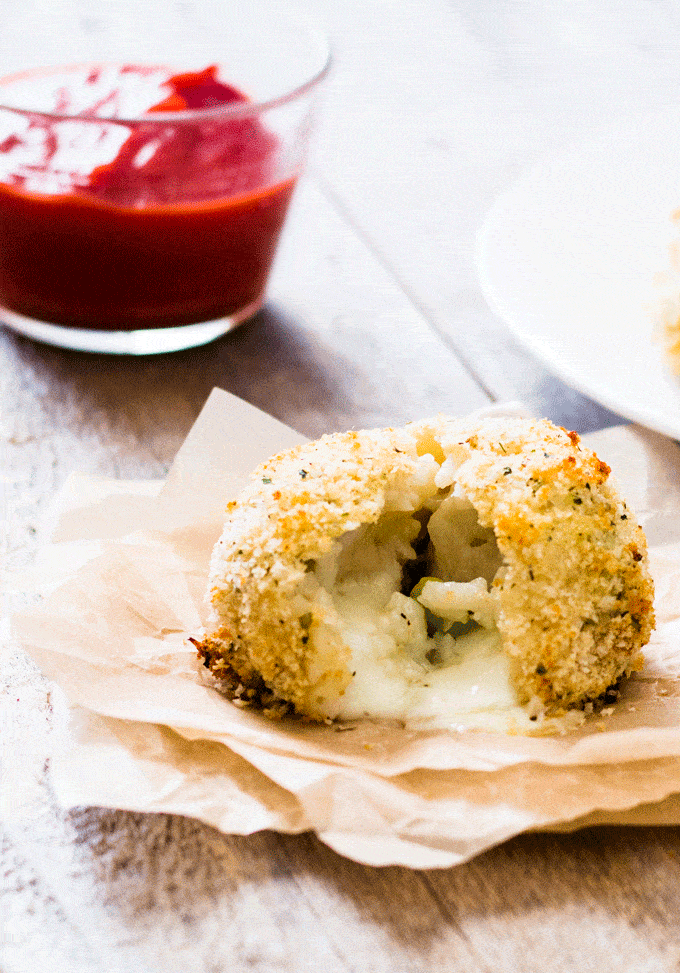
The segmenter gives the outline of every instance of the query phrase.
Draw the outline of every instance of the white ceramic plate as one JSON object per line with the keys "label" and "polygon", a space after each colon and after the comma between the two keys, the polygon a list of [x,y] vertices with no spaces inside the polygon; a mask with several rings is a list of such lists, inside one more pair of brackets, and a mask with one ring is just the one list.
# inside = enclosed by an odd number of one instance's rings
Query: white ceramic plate
{"label": "white ceramic plate", "polygon": [[655,276],[669,268],[668,246],[680,233],[670,222],[670,213],[680,208],[680,106],[623,122],[596,140],[536,167],[495,203],[478,237],[478,267],[485,296],[494,311],[504,318],[517,337],[566,382],[621,415],[670,436],[680,438],[680,380],[669,372],[660,344],[653,339],[653,305],[659,294]]}

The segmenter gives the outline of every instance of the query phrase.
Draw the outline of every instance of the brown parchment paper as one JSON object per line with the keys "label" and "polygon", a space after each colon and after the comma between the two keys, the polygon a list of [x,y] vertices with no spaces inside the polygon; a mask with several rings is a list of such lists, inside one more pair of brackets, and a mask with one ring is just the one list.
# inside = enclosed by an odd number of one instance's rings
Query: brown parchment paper
{"label": "brown parchment paper", "polygon": [[646,529],[656,585],[658,628],[647,651],[646,669],[628,682],[617,706],[567,734],[544,737],[509,736],[460,728],[429,730],[363,721],[339,727],[268,721],[255,712],[236,708],[214,690],[186,637],[201,634],[206,612],[204,597],[211,548],[221,532],[224,507],[261,459],[303,440],[297,433],[231,395],[215,389],[178,455],[166,482],[127,483],[72,476],[56,504],[53,544],[42,551],[31,581],[43,595],[38,607],[13,619],[15,638],[68,698],[69,718],[55,739],[51,776],[58,799],[66,806],[87,804],[190,815],[230,833],[247,834],[267,827],[290,833],[312,829],[335,850],[363,863],[434,867],[454,865],[513,835],[529,829],[567,829],[595,823],[680,824],[680,450],[671,440],[637,427],[617,427],[585,438],[613,468],[621,488]]}

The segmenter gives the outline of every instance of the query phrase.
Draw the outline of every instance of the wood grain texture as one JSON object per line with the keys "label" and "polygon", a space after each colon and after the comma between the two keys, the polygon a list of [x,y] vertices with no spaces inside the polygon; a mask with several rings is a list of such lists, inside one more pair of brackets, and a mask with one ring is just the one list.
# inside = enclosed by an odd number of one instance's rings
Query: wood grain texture
{"label": "wood grain texture", "polygon": [[614,114],[623,115],[666,104],[679,85],[672,66],[679,44],[677,18],[670,6],[629,2],[617,13],[601,4],[466,3],[435,0],[424,9],[416,0],[401,3],[348,1],[341,6],[322,5],[340,52],[331,87],[316,162],[327,188],[434,327],[496,399],[519,396],[538,413],[583,433],[621,421],[603,408],[568,389],[515,343],[504,325],[490,313],[480,293],[475,263],[475,236],[495,198],[532,165],[551,152],[585,138]]}
{"label": "wood grain texture", "polygon": [[[581,431],[606,427],[617,418],[558,381],[517,344],[484,303],[474,265],[475,234],[494,198],[531,163],[618,114],[677,100],[680,18],[671,2],[496,3],[492,0],[308,1],[335,37],[336,61],[309,175],[299,190],[278,258],[265,311],[239,330],[204,348],[145,360],[86,355],[33,344],[7,331],[0,332],[1,570],[14,579],[46,537],[45,511],[72,470],[125,478],[163,477],[213,385],[232,391],[310,436],[341,428],[401,422],[442,410],[460,415],[493,399],[523,398],[535,411]],[[185,973],[331,971],[339,973],[423,973],[434,970],[491,973],[660,972],[680,969],[680,829],[601,828],[565,835],[524,835],[451,870],[369,869],[336,855],[312,835],[231,837],[186,818],[93,808],[59,809],[51,793],[49,765],[58,693],[9,642],[2,631],[0,690],[3,708],[2,747],[21,752],[26,771],[6,799],[0,869],[1,973]],[[79,0],[32,2],[47,45],[50,12],[59,5],[81,18],[92,16]],[[3,594],[6,610],[26,600],[21,589]],[[21,65],[19,40],[9,55]]]}

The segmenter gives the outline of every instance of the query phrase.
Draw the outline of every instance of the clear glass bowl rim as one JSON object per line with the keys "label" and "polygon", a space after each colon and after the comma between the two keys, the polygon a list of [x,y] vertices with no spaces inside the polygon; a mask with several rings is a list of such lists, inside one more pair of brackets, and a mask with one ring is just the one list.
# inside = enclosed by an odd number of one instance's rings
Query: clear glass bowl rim
{"label": "clear glass bowl rim", "polygon": [[[89,114],[85,112],[72,114],[53,112],[5,104],[0,101],[0,110],[7,111],[26,117],[45,119],[49,121],[81,121],[85,122],[128,125],[135,124],[187,124],[209,119],[226,117],[239,118],[258,115],[296,100],[311,91],[321,83],[330,71],[333,61],[333,52],[328,38],[319,29],[312,29],[313,34],[319,47],[321,65],[303,82],[283,94],[271,99],[242,102],[205,109],[190,109],[168,112],[156,112],[127,117]],[[114,65],[122,63],[99,61],[31,69],[0,77],[0,88],[9,82],[43,74],[47,76],[60,72]]]}

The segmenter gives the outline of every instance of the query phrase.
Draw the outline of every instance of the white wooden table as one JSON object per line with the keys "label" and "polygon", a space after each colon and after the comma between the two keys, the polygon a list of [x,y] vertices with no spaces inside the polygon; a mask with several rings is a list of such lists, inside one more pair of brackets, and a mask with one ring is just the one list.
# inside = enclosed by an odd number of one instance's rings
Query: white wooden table
{"label": "white wooden table", "polygon": [[[185,353],[137,360],[86,355],[33,344],[4,329],[0,334],[1,440],[6,525],[2,558],[11,573],[27,565],[44,539],[43,514],[60,485],[73,470],[124,478],[162,477],[213,385],[230,390],[310,436],[341,428],[398,423],[440,411],[461,415],[492,400],[521,399],[536,413],[583,433],[621,420],[561,383],[519,346],[482,298],[474,261],[474,236],[496,196],[537,159],[591,133],[610,119],[680,101],[680,14],[673,0],[547,0],[342,0],[308,0],[334,39],[336,61],[308,174],[295,200],[263,314],[215,344]],[[3,834],[0,894],[1,973],[215,973],[226,970],[400,973],[441,970],[477,973],[608,970],[657,972],[680,969],[680,834],[676,828],[588,830],[568,835],[523,835],[450,871],[365,868],[335,855],[311,835],[227,837],[189,819],[90,808],[66,812],[56,806],[50,789],[49,754],[20,730],[50,720],[50,688],[33,668],[3,655],[4,746],[27,751],[21,815],[10,815]]]}

